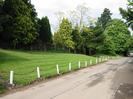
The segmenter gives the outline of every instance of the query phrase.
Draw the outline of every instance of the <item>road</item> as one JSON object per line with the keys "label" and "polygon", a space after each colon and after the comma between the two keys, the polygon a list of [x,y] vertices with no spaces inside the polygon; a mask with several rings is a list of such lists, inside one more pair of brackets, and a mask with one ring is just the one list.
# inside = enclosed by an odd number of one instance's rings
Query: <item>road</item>
{"label": "road", "polygon": [[131,56],[126,58],[122,58],[115,60],[110,60],[107,62],[91,67],[85,68],[81,70],[56,78],[47,82],[41,83],[31,87],[27,89],[22,90],[17,92],[6,95],[7,96],[0,97],[0,99],[133,99],[133,90],[130,89],[129,94],[126,90],[127,93],[124,93],[123,89],[128,89],[129,85],[131,89],[131,87],[133,83],[133,65]]}

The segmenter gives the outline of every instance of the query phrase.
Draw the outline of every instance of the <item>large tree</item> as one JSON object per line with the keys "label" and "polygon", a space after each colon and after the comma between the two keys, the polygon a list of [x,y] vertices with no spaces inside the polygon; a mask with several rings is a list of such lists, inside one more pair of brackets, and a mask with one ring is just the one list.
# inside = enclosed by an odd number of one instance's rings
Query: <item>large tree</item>
{"label": "large tree", "polygon": [[94,42],[93,41],[94,35],[93,31],[89,28],[87,27],[83,27],[82,33],[81,34],[83,42],[82,45],[82,50],[84,54],[88,54],[91,55],[93,50],[95,46],[94,47]]}
{"label": "large tree", "polygon": [[3,30],[3,26],[2,25],[4,21],[3,19],[4,19],[3,13],[4,15],[3,9],[3,5],[4,1],[2,0],[0,0],[0,34]]}
{"label": "large tree", "polygon": [[105,30],[107,23],[111,20],[111,16],[112,14],[109,9],[105,8],[103,12],[99,18],[98,17],[97,25],[103,29],[104,30]]}
{"label": "large tree", "polygon": [[44,46],[47,46],[48,44],[52,44],[52,37],[51,28],[48,17],[46,17],[48,16],[44,17],[40,20],[38,21],[39,27],[39,39]]}
{"label": "large tree", "polygon": [[5,0],[4,2],[3,9],[5,13],[8,17],[8,21],[4,24],[4,33],[9,36],[9,42],[11,42],[14,47],[18,46],[19,45],[24,45],[32,43],[36,38],[37,34],[36,30],[35,23],[32,18],[32,14],[31,13],[36,11],[33,11],[33,9],[29,9],[31,8],[27,5],[30,4],[30,2],[28,2],[28,4],[23,0]]}
{"label": "large tree", "polygon": [[63,19],[61,23],[58,31],[56,32],[59,34],[55,34],[59,37],[60,37],[60,40],[56,40],[59,41],[58,43],[62,46],[62,48],[74,49],[74,42],[72,40],[72,26],[68,19],[64,18]]}
{"label": "large tree", "polygon": [[104,38],[103,33],[106,28],[106,27],[109,21],[110,23],[111,19],[111,16],[112,14],[109,9],[105,8],[103,12],[99,18],[98,19],[96,23],[95,27],[93,27],[94,32],[93,30],[94,34],[95,32],[95,36],[93,40],[95,43],[94,43],[96,50],[96,52],[100,53],[102,50],[102,46]]}
{"label": "large tree", "polygon": [[108,23],[107,27],[104,32],[105,39],[104,40],[103,47],[103,51],[110,54],[120,54],[125,53],[123,54],[127,53],[130,47],[131,36],[127,26],[124,22],[119,19],[113,19],[112,21]]}
{"label": "large tree", "polygon": [[2,25],[2,20],[3,8],[3,0],[0,0],[0,32],[3,30]]}
{"label": "large tree", "polygon": [[75,48],[74,46],[75,50],[74,49],[75,54],[77,51],[78,53],[81,52],[81,47],[83,43],[83,40],[81,34],[80,29],[77,24],[73,29],[72,32],[72,39],[74,43]]}
{"label": "large tree", "polygon": [[7,45],[7,39],[9,39],[9,35],[8,35],[4,33],[4,26],[3,28],[4,23],[6,23],[8,19],[8,17],[5,13],[3,9],[3,7],[4,1],[2,0],[0,0],[0,47],[5,47],[2,45],[6,45],[7,47],[6,43]]}
{"label": "large tree", "polygon": [[120,12],[123,18],[126,19],[128,26],[132,28],[133,31],[133,0],[128,0],[128,3],[127,10],[120,8]]}

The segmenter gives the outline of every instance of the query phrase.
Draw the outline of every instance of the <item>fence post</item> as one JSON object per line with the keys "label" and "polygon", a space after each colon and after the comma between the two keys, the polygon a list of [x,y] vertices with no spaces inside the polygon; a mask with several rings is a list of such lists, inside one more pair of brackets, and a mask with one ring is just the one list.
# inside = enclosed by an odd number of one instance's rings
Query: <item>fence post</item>
{"label": "fence post", "polygon": [[87,61],[85,61],[85,67],[87,67]]}
{"label": "fence post", "polygon": [[69,71],[71,71],[71,63],[69,63]]}
{"label": "fence post", "polygon": [[78,63],[78,67],[80,70],[80,60]]}
{"label": "fence post", "polygon": [[13,71],[10,71],[10,84],[13,85]]}
{"label": "fence post", "polygon": [[96,59],[96,65],[97,63],[97,57]]}
{"label": "fence post", "polygon": [[57,74],[60,74],[59,67],[58,63],[56,66],[57,72]]}
{"label": "fence post", "polygon": [[102,57],[102,61],[104,61],[104,57]]}
{"label": "fence post", "polygon": [[102,61],[102,56],[101,58],[101,63]]}
{"label": "fence post", "polygon": [[92,65],[92,60],[90,60],[90,65]]}
{"label": "fence post", "polygon": [[99,59],[99,64],[101,61],[99,57]]}
{"label": "fence post", "polygon": [[105,57],[103,57],[103,61],[106,61]]}
{"label": "fence post", "polygon": [[104,61],[104,57],[102,57],[102,61]]}
{"label": "fence post", "polygon": [[106,62],[108,60],[107,56],[106,58]]}
{"label": "fence post", "polygon": [[40,78],[40,69],[41,68],[37,67],[37,77]]}

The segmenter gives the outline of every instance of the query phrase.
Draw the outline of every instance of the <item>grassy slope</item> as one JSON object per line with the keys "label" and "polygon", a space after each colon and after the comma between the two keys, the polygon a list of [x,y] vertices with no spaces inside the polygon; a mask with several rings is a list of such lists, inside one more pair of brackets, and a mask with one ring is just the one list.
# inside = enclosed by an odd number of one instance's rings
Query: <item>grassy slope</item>
{"label": "grassy slope", "polygon": [[90,59],[92,59],[94,64],[95,62],[95,57],[88,56],[79,54],[73,54],[63,53],[45,52],[28,52],[16,51],[4,50],[0,49],[0,76],[2,76],[4,80],[9,80],[9,74],[10,70],[13,70],[14,72],[14,80],[15,84],[22,85],[28,84],[29,83],[33,81],[37,78],[36,71],[36,67],[39,66],[41,71],[41,76],[44,77],[49,77],[55,75],[56,75],[56,64],[59,64],[61,72],[67,72],[68,70],[68,63],[71,62],[72,62],[72,68],[73,70],[78,68],[78,61],[81,61],[81,66],[84,66],[86,60],[87,61],[89,62]]}

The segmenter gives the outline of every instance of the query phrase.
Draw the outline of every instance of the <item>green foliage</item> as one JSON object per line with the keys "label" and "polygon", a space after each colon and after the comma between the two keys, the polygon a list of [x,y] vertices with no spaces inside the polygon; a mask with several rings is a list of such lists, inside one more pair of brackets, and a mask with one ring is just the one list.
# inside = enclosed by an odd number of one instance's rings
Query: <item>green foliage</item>
{"label": "green foliage", "polygon": [[104,38],[103,34],[103,30],[100,26],[96,25],[96,27],[92,28],[93,32],[94,32],[94,36],[93,40],[95,48],[95,50],[97,53],[101,52],[102,48],[102,46]]}
{"label": "green foliage", "polygon": [[60,25],[59,29],[57,33],[60,33],[58,34],[57,34],[60,40],[56,40],[60,42],[57,43],[62,44],[60,45],[64,48],[69,48],[74,49],[74,42],[72,40],[72,26],[68,19],[63,18],[63,19]]}
{"label": "green foliage", "polygon": [[101,27],[104,31],[105,30],[107,23],[111,20],[111,16],[112,14],[109,9],[105,8],[102,14],[101,13],[101,17],[99,17],[97,22],[97,26]]}
{"label": "green foliage", "polygon": [[3,30],[2,24],[2,20],[3,8],[2,10],[3,4],[3,0],[0,0],[0,32],[4,31]]}
{"label": "green foliage", "polygon": [[120,12],[123,18],[126,19],[128,26],[130,26],[132,29],[133,31],[133,0],[128,0],[128,5],[127,10],[120,8]]}
{"label": "green foliage", "polygon": [[58,47],[62,47],[62,45],[61,36],[59,32],[55,32],[54,35],[54,44],[56,48]]}
{"label": "green foliage", "polygon": [[19,16],[21,17],[16,17],[14,21],[12,26],[13,28],[12,35],[14,47],[15,46],[18,44],[26,44],[24,45],[31,43],[32,43],[32,41],[36,39],[36,37],[37,33],[35,32],[36,30],[34,26],[34,24],[29,17],[25,16]]}
{"label": "green foliage", "polygon": [[[93,41],[94,35],[93,31],[89,28],[87,27],[83,27],[83,29],[81,35],[83,40],[82,47],[83,52],[86,54],[89,53],[87,54],[91,55],[91,52],[94,47],[94,45]],[[88,49],[88,53],[87,51]]]}
{"label": "green foliage", "polygon": [[94,35],[95,35],[93,39],[94,44],[96,52],[99,53],[103,52],[102,51],[102,47],[104,39],[103,33],[106,28],[106,26],[108,23],[109,21],[110,23],[112,13],[111,13],[109,9],[105,8],[103,12],[99,18],[98,19],[96,23],[96,25],[93,29]]}
{"label": "green foliage", "polygon": [[43,43],[44,44],[49,44],[47,43],[51,44],[52,42],[52,36],[51,29],[48,17],[43,17],[42,19],[38,21],[40,29],[39,27],[39,41],[40,39]]}
{"label": "green foliage", "polygon": [[72,32],[72,39],[75,45],[75,51],[81,51],[81,47],[83,43],[83,40],[80,32],[80,28],[77,26],[76,25]]}
{"label": "green foliage", "polygon": [[22,0],[5,0],[4,3],[3,7],[4,13],[5,13],[7,17],[8,15],[7,19],[7,23],[6,21],[4,25],[3,24],[4,28],[4,31],[5,35],[9,35],[8,41],[10,41],[15,48],[18,44],[23,45],[31,43],[35,40],[37,35],[36,30],[35,23],[32,18],[33,17],[31,13],[33,13],[34,12],[30,6],[31,5],[30,2],[27,2],[27,4]]}
{"label": "green foliage", "polygon": [[108,53],[113,54],[119,54],[123,53],[129,49],[130,45],[131,36],[129,31],[128,28],[124,22],[118,19],[113,19],[112,21],[108,23],[107,27],[104,32],[105,40],[104,38],[103,50]]}

